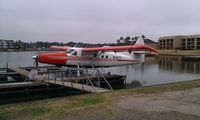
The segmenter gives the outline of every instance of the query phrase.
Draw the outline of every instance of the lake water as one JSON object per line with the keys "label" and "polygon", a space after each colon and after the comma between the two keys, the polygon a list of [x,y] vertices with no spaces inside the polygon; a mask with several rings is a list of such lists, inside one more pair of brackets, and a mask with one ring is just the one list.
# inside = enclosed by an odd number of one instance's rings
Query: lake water
{"label": "lake water", "polygon": [[143,87],[144,86],[156,85],[160,84],[178,82],[192,80],[200,79],[200,72],[199,68],[200,66],[200,62],[184,61],[172,60],[165,60],[158,58],[154,57],[150,57],[148,58],[147,58],[146,62],[142,64],[137,64],[133,65],[123,66],[108,68],[108,71],[112,71],[113,74],[118,74],[127,75],[126,82],[127,86],[134,86],[135,82],[135,81],[139,81]]}
{"label": "lake water", "polygon": [[[116,74],[127,75],[126,82],[127,86],[134,86],[136,80],[140,82],[142,86],[146,86],[153,85],[168,83],[184,81],[191,80],[200,79],[200,62],[190,62],[182,61],[178,58],[168,59],[165,57],[158,57],[160,58],[152,57],[146,57],[146,62],[142,64],[136,64],[132,65],[122,66],[107,68],[106,69],[107,73],[109,71],[114,74]],[[30,58],[37,53],[35,52],[0,52],[0,67],[6,67],[7,62],[9,67],[13,66],[11,67],[26,66],[33,66],[34,61]],[[41,64],[39,65],[43,65],[45,64]]]}

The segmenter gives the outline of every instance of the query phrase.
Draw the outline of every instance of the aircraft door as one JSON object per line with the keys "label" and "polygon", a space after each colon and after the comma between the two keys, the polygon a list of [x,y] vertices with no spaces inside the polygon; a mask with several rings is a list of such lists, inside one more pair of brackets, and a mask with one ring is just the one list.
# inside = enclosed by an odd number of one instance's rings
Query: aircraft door
{"label": "aircraft door", "polygon": [[82,56],[82,50],[81,49],[77,49],[77,56]]}

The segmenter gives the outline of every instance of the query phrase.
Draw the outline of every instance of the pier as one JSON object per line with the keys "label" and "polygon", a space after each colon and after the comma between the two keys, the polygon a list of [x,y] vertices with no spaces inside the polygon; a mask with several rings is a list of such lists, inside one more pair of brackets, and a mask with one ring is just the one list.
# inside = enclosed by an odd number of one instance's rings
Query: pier
{"label": "pier", "polygon": [[[111,80],[116,79],[120,79],[124,78],[124,76],[114,75],[104,75],[98,71],[97,70],[98,75],[90,73],[86,70],[87,71],[86,74],[79,76],[74,76],[73,73],[75,71],[71,70],[70,72],[67,68],[67,72],[61,68],[54,67],[50,66],[52,67],[42,67],[40,72],[39,70],[38,73],[38,74],[34,79],[30,80],[29,77],[33,68],[29,67],[21,67],[13,68],[15,67],[7,68],[6,71],[8,72],[2,72],[0,73],[0,77],[5,76],[19,75],[26,79],[28,82],[12,83],[1,84],[0,86],[0,90],[5,89],[23,87],[41,85],[46,85],[51,84],[58,85],[63,87],[67,87],[77,89],[82,91],[98,93],[104,92],[108,92],[113,90],[111,86],[108,81]],[[102,80],[107,86],[108,87],[104,88],[100,85]]]}
{"label": "pier", "polygon": [[16,73],[17,73],[22,76],[27,77],[28,76],[30,72],[26,70],[21,68],[18,68],[14,67],[16,68],[12,67],[7,69],[10,70]]}

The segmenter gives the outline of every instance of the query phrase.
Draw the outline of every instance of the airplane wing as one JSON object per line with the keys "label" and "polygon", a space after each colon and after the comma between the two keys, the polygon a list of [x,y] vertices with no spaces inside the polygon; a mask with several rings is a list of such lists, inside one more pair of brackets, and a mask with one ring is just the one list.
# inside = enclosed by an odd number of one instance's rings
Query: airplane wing
{"label": "airplane wing", "polygon": [[95,52],[100,51],[104,52],[109,51],[117,52],[128,51],[141,51],[139,50],[144,51],[148,51],[158,53],[157,50],[149,46],[145,45],[130,45],[128,46],[109,46],[103,47],[89,48],[83,48],[82,51],[85,52]]}
{"label": "airplane wing", "polygon": [[70,47],[68,46],[50,46],[50,48],[61,50],[66,50]]}

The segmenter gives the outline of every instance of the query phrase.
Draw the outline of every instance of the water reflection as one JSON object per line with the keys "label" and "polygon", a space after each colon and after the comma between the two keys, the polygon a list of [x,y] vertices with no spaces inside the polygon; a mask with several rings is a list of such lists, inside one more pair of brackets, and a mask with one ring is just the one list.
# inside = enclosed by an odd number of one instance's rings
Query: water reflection
{"label": "water reflection", "polygon": [[169,71],[174,72],[172,71],[183,73],[181,72],[188,73],[200,73],[200,68],[199,70],[200,64],[200,62],[194,61],[182,61],[182,58],[180,57],[172,56],[174,57],[170,56],[160,56],[158,57],[159,69],[165,71]]}
{"label": "water reflection", "polygon": [[129,88],[135,87],[139,87],[143,86],[141,82],[137,80],[133,80],[131,83],[126,85],[126,88],[128,88],[131,87]]}
{"label": "water reflection", "polygon": [[174,58],[170,57],[165,57],[162,56],[158,57],[148,57],[146,58],[146,62],[142,64],[138,64],[125,66],[121,66],[117,67],[107,68],[107,71],[112,71],[113,74],[118,74],[127,75],[126,82],[128,87],[133,86],[134,81],[139,81],[143,87],[144,86],[155,85],[160,84],[177,82],[189,80],[200,79],[199,70],[200,62],[184,61],[181,60],[181,58],[175,57]]}

